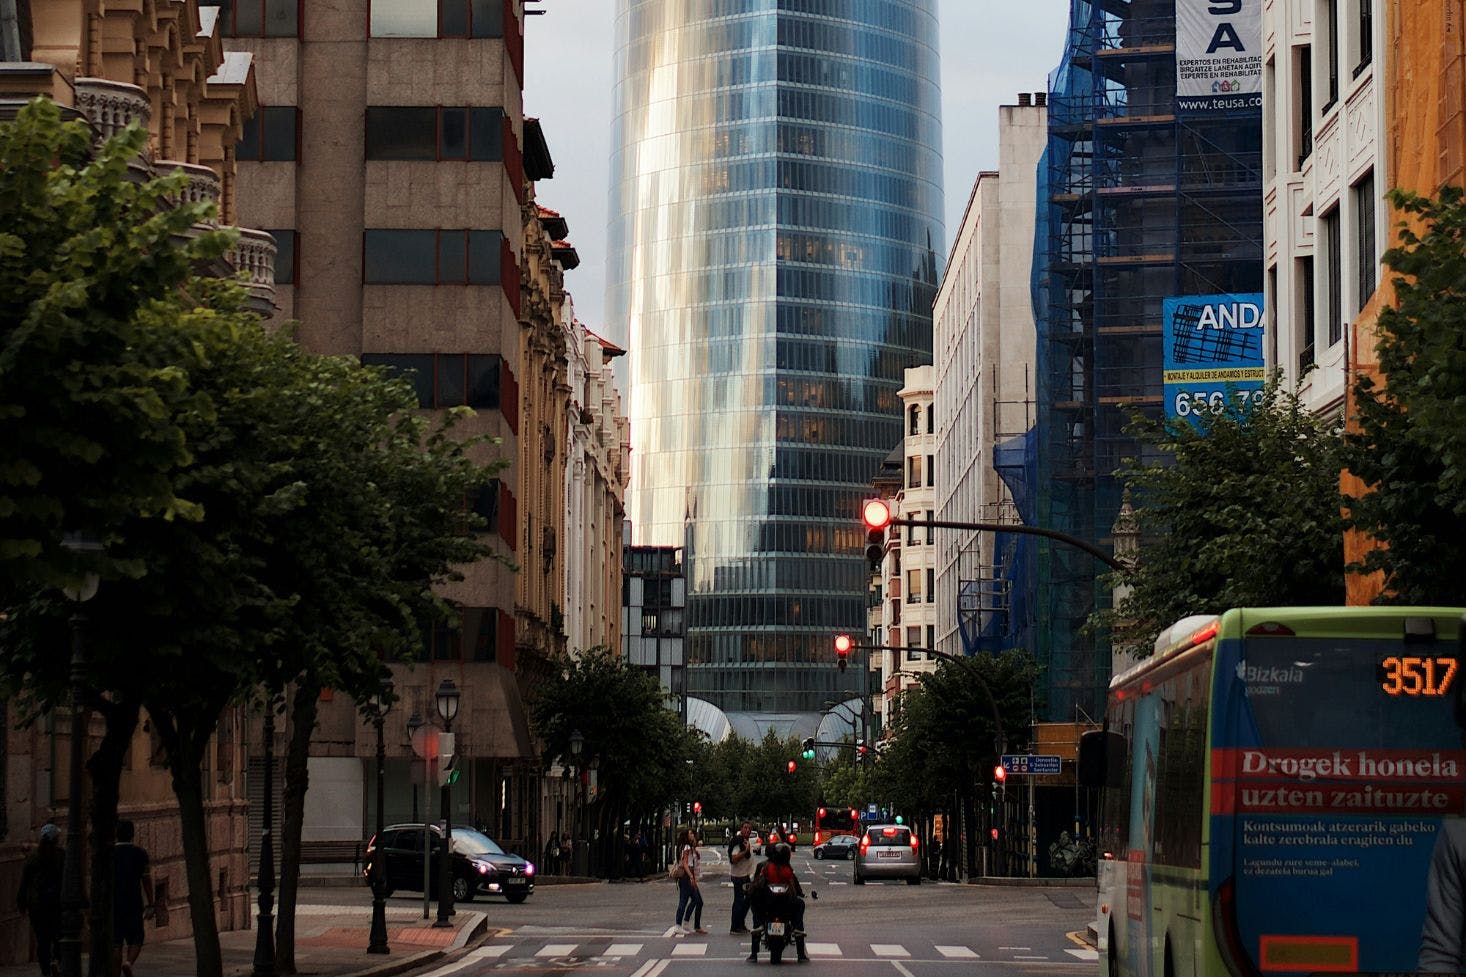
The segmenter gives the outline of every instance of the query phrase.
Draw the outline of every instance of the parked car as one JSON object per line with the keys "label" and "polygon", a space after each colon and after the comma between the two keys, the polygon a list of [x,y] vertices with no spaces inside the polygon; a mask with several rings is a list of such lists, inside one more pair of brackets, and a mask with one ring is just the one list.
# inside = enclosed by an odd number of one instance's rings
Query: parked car
{"label": "parked car", "polygon": [[908,827],[901,825],[869,826],[861,836],[855,857],[853,882],[863,885],[868,878],[904,878],[910,884],[915,885],[921,883],[921,863],[918,838]]}
{"label": "parked car", "polygon": [[814,846],[813,851],[814,858],[818,860],[827,859],[853,859],[859,845],[859,839],[852,835],[836,835],[821,844]]}
{"label": "parked car", "polygon": [[761,854],[762,850],[762,840],[759,832],[755,830],[751,830],[748,840],[750,847],[750,851],[751,855],[757,856]]}
{"label": "parked car", "polygon": [[[454,827],[451,833],[452,892],[455,902],[469,902],[477,895],[503,895],[510,903],[523,903],[534,890],[535,865],[517,854],[506,852],[489,837],[473,829]],[[421,892],[424,872],[424,831],[432,831],[429,892],[437,892],[442,826],[406,823],[391,825],[383,830],[380,847],[376,835],[369,841],[366,851],[364,874],[369,884],[379,850],[384,853],[388,896],[397,889]]]}

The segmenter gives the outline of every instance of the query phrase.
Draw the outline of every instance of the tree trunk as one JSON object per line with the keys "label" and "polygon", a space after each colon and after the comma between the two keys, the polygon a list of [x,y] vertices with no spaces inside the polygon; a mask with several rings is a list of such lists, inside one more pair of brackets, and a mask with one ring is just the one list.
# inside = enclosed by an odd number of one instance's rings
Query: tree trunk
{"label": "tree trunk", "polygon": [[86,764],[92,787],[89,816],[91,824],[90,846],[91,874],[89,918],[90,952],[88,967],[88,977],[110,977],[113,951],[113,857],[120,792],[120,779],[129,746],[139,718],[139,706],[135,703],[117,703],[103,700],[91,703],[105,719],[104,735]]}
{"label": "tree trunk", "polygon": [[179,804],[189,903],[196,957],[195,974],[199,977],[223,977],[222,956],[216,917],[201,765],[202,750],[214,729],[214,724],[200,723],[196,729],[179,729],[172,717],[160,718],[157,712],[149,710],[167,746],[173,789]]}
{"label": "tree trunk", "polygon": [[280,869],[276,923],[276,967],[279,974],[297,973],[294,956],[295,920],[300,874],[300,858],[305,798],[308,787],[308,764],[310,743],[316,723],[321,688],[310,683],[296,686],[290,713],[291,731],[285,758],[285,781],[282,801],[282,819],[279,855]]}

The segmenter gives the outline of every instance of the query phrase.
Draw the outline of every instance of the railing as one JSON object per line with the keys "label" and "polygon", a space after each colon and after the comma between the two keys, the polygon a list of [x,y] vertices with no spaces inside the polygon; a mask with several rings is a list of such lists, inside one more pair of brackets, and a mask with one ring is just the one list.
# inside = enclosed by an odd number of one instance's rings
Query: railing
{"label": "railing", "polygon": [[146,129],[151,115],[151,103],[145,91],[137,86],[101,78],[81,77],[75,80],[75,99],[77,108],[82,111],[98,134],[99,141],[107,141],[135,121]]}
{"label": "railing", "polygon": [[275,294],[274,269],[277,248],[274,238],[266,232],[250,228],[239,228],[239,238],[235,245],[225,256],[232,267],[246,276],[245,285],[250,297],[247,305],[255,311],[267,316],[274,311],[273,299]]}
{"label": "railing", "polygon": [[[222,181],[216,172],[208,166],[171,160],[158,160],[155,164],[156,171],[161,175],[173,172],[181,172],[187,175],[187,183],[175,202],[177,206],[198,203],[210,203],[214,205],[215,215],[214,220],[198,225],[209,230],[217,225],[222,196]],[[271,281],[273,284],[273,262],[271,268]]]}

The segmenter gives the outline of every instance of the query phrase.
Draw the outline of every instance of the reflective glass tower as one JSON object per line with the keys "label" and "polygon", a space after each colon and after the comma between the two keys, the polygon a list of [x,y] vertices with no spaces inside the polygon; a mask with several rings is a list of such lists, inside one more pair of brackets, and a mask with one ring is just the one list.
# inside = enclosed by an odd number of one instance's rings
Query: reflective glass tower
{"label": "reflective glass tower", "polygon": [[866,633],[867,579],[857,507],[881,461],[902,438],[899,390],[905,367],[931,361],[931,305],[943,243],[936,0],[618,0],[608,291],[610,315],[626,320],[630,334],[632,471],[628,510],[636,544],[684,546],[688,566],[687,691],[732,713],[810,715],[858,683],[857,669],[837,673],[830,644],[836,631]]}

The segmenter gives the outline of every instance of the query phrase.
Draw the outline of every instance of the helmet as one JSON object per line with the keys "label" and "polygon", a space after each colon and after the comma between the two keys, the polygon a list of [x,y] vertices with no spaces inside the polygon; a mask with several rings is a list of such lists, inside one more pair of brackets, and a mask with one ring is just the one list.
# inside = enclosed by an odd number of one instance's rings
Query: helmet
{"label": "helmet", "polygon": [[786,866],[790,865],[791,859],[791,850],[788,844],[781,842],[774,846],[769,856],[769,860],[775,864],[782,866]]}
{"label": "helmet", "polygon": [[53,823],[46,823],[40,828],[39,835],[40,841],[44,843],[54,843],[58,841],[60,836],[60,830],[58,826]]}

